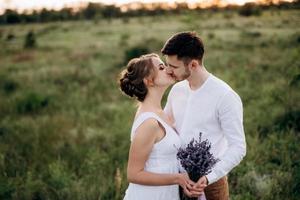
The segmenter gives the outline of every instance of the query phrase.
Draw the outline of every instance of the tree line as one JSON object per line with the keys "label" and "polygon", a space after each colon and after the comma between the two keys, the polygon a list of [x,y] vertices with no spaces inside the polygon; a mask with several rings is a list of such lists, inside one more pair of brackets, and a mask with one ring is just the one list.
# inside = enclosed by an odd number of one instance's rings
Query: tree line
{"label": "tree line", "polygon": [[[38,23],[58,21],[76,20],[91,19],[102,19],[119,18],[141,16],[154,16],[168,14],[178,14],[185,11],[189,10],[188,3],[176,3],[176,7],[165,7],[164,4],[159,3],[155,3],[151,4],[151,9],[144,4],[140,4],[139,9],[130,9],[124,12],[121,9],[121,8],[114,5],[106,5],[99,3],[89,3],[86,7],[79,10],[80,11],[75,11],[71,8],[64,8],[60,10],[53,10],[43,9],[39,11],[34,11],[31,13],[19,13],[15,10],[7,9],[0,17],[0,24],[34,23]],[[230,5],[224,8],[220,8],[215,5],[205,9],[214,11],[219,10],[239,10],[240,15],[247,16],[254,15],[258,13],[263,9],[277,8],[282,9],[298,9],[300,8],[299,4],[300,0],[297,0],[291,3],[287,2],[282,2],[278,4],[259,5],[252,3],[248,3],[241,7],[232,5]],[[199,6],[194,9],[195,11],[202,10],[204,9]]]}

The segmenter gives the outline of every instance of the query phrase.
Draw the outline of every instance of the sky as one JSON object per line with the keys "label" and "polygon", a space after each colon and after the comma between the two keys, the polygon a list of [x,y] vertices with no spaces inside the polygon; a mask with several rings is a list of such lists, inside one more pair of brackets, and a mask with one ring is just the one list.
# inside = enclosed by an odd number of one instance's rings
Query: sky
{"label": "sky", "polygon": [[[83,6],[84,5],[88,2],[99,2],[107,4],[113,4],[120,5],[132,2],[136,2],[139,0],[109,0],[111,1],[103,0],[0,0],[0,13],[1,13],[6,9],[15,9],[21,12],[28,10],[47,8],[50,9],[60,9],[66,6],[71,7],[77,7],[81,5]],[[145,0],[141,1],[138,2],[142,2],[144,3],[159,2],[165,2],[169,3],[180,2],[186,2],[191,4],[193,3],[197,3],[205,1],[207,2],[209,0],[185,0],[187,1],[179,0]],[[241,5],[247,2],[256,1],[254,0],[222,0],[222,1],[231,3]]]}

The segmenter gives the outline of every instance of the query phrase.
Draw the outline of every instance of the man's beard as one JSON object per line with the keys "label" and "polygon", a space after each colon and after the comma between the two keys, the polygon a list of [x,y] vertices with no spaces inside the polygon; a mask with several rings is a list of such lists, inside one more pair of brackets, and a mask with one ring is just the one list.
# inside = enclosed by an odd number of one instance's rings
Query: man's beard
{"label": "man's beard", "polygon": [[179,77],[175,77],[175,80],[178,81],[182,81],[186,79],[191,75],[191,72],[186,66],[185,70],[184,74],[183,74]]}

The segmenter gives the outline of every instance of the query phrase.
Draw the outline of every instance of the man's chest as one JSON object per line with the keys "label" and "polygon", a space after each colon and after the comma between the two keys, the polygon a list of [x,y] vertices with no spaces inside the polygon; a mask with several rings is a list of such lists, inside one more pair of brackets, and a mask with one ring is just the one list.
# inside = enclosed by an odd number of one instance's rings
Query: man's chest
{"label": "man's chest", "polygon": [[217,104],[216,100],[211,98],[198,96],[182,96],[178,95],[174,100],[172,104],[172,107],[175,123],[177,127],[182,125],[183,123],[187,123],[191,125],[195,125],[199,126],[203,125],[207,126],[212,125],[218,122],[218,115]]}

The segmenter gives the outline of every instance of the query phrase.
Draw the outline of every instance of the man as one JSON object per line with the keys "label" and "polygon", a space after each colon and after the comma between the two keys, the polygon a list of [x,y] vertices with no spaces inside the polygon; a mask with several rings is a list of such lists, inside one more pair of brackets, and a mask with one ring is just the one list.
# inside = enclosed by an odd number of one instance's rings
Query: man
{"label": "man", "polygon": [[173,122],[175,127],[185,144],[189,143],[192,138],[198,139],[200,131],[202,134],[202,138],[207,139],[211,142],[212,146],[211,150],[214,156],[220,160],[208,175],[201,177],[193,187],[196,192],[196,188],[204,190],[207,200],[229,200],[229,193],[227,175],[235,166],[237,166],[246,154],[246,145],[243,124],[243,111],[241,99],[237,93],[226,83],[207,71],[203,64],[204,47],[201,38],[194,32],[182,32],[174,35],[168,40],[161,51],[166,57],[167,69],[167,73],[179,82],[174,85],[170,91],[165,109],[166,113]]}

